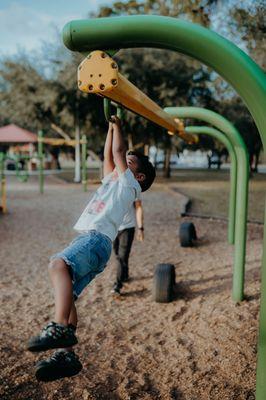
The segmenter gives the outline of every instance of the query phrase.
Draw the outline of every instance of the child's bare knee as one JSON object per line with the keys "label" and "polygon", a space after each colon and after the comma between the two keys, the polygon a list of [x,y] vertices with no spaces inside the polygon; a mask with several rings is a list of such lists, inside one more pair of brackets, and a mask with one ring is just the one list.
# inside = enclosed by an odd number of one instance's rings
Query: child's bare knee
{"label": "child's bare knee", "polygon": [[60,259],[56,259],[52,260],[49,264],[48,267],[49,272],[53,272],[62,270],[66,268],[66,262],[65,264],[64,260]]}

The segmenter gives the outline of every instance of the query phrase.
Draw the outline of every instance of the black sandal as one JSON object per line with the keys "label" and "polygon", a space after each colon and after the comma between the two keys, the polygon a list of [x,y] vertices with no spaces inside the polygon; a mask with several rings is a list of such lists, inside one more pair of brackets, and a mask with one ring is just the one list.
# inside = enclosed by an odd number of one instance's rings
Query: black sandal
{"label": "black sandal", "polygon": [[36,366],[35,376],[38,381],[42,381],[47,382],[52,381],[66,377],[70,377],[78,374],[82,369],[82,365],[79,360],[78,356],[72,351],[66,351],[57,351],[49,358],[45,360],[38,362]]}
{"label": "black sandal", "polygon": [[72,325],[66,326],[53,322],[50,322],[46,327],[45,326],[39,335],[31,338],[28,343],[27,349],[32,352],[36,352],[48,350],[50,349],[70,347],[78,343],[78,341],[75,335],[75,330]]}

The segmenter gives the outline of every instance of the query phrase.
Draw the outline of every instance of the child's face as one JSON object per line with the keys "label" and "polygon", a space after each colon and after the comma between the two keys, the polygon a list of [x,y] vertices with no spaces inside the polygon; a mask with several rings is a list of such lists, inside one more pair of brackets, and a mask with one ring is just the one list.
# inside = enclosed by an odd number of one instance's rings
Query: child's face
{"label": "child's face", "polygon": [[139,161],[137,156],[131,151],[129,151],[126,156],[127,165],[128,167],[134,175],[135,177],[139,182],[144,181],[145,177],[145,174],[138,172],[139,166]]}
{"label": "child's face", "polygon": [[131,170],[133,174],[137,173],[138,167],[138,159],[136,155],[132,154],[129,152],[126,156],[127,165],[130,170]]}

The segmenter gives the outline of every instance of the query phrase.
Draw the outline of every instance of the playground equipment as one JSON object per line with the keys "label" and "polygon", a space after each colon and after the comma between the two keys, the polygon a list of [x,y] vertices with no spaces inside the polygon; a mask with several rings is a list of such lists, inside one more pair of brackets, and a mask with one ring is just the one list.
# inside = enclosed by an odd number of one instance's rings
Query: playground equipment
{"label": "playground equipment", "polygon": [[228,233],[228,240],[230,244],[236,243],[234,261],[233,288],[233,299],[240,302],[244,296],[244,283],[245,259],[247,212],[247,206],[249,170],[248,155],[245,145],[239,133],[233,125],[223,117],[212,111],[196,107],[170,107],[165,109],[169,113],[180,118],[196,118],[210,123],[221,130],[208,127],[186,127],[185,130],[190,133],[205,134],[215,137],[223,143],[227,148],[229,152],[231,161],[230,178],[229,216]]}
{"label": "playground equipment", "polygon": [[6,198],[6,179],[4,173],[4,153],[2,152],[0,152],[0,170],[1,188],[1,199],[0,210],[4,215],[7,211]]}
{"label": "playground equipment", "polygon": [[155,269],[153,280],[152,296],[155,301],[161,303],[167,303],[173,300],[174,289],[175,283],[175,269],[174,265],[170,264],[158,264]]}
{"label": "playground equipment", "polygon": [[[173,300],[173,296],[175,284],[175,266],[171,264],[158,264],[155,268],[153,279],[152,296],[155,302],[163,303],[167,303]],[[191,222],[184,222],[180,224],[179,233],[179,238],[181,247],[191,247],[194,245],[197,238],[196,230],[194,224]]]}
{"label": "playground equipment", "polygon": [[[237,160],[234,148],[230,139],[218,130],[207,126],[185,126],[185,131],[196,134],[207,134],[221,141],[227,148],[230,155],[231,162],[230,175],[230,190],[229,207],[228,240],[229,244],[234,244],[234,237],[236,202],[237,167]],[[184,222],[180,225],[179,232],[179,239],[181,247],[192,247],[195,243],[197,236],[195,227],[192,222]],[[167,280],[171,280],[171,272],[168,267],[161,266],[159,274],[155,269],[153,290],[155,302],[157,298],[161,299],[161,291],[165,292],[165,283],[167,274],[169,275]],[[166,302],[171,301],[170,293],[168,296],[164,297]],[[161,271],[165,268],[165,271]]]}
{"label": "playground equipment", "polygon": [[236,198],[237,176],[237,171],[238,167],[236,155],[231,139],[217,129],[206,126],[188,126],[184,129],[190,133],[194,133],[199,135],[203,134],[211,136],[223,143],[227,149],[230,156],[231,165],[230,166],[230,190],[229,201],[228,224],[228,244],[234,244],[235,228],[235,216],[237,204],[236,203]]}
{"label": "playground equipment", "polygon": [[[177,119],[174,120],[146,95],[130,82],[121,74],[118,71],[118,65],[108,54],[102,51],[93,51],[82,61],[78,68],[78,85],[80,90],[86,93],[94,93],[105,97],[130,110],[163,127],[168,130],[170,134],[176,134],[184,140],[190,143],[196,142],[196,138],[189,134],[185,134],[183,123]],[[105,115],[110,114],[107,110],[107,102],[105,102]]]}
{"label": "playground equipment", "polygon": [[[173,296],[175,284],[175,266],[171,264],[158,264],[155,268],[153,277],[152,296],[155,302],[163,303],[167,303],[173,300]],[[179,232],[179,238],[181,247],[191,247],[194,245],[197,238],[196,230],[194,224],[191,222],[184,222],[180,225]]]}
{"label": "playground equipment", "polygon": [[7,157],[9,159],[14,161],[16,174],[17,179],[21,182],[25,182],[27,181],[29,177],[29,173],[28,169],[24,170],[25,169],[20,168],[20,165],[21,161],[28,161],[30,160],[30,156],[26,155],[12,155],[8,154]]}
{"label": "playground equipment", "polygon": [[[169,107],[164,109],[173,116],[177,116],[180,118],[193,118],[206,121],[225,134],[226,136],[233,146],[237,161],[237,169],[236,180],[234,186],[236,187],[235,204],[235,211],[232,211],[233,203],[230,205],[232,216],[235,214],[234,223],[234,244],[235,242],[234,257],[233,282],[232,294],[234,302],[242,301],[244,297],[244,282],[245,264],[246,242],[247,212],[248,185],[249,177],[249,164],[248,153],[244,142],[240,134],[232,124],[226,119],[220,115],[212,111],[197,107]],[[231,227],[232,225],[232,218],[231,216]],[[232,200],[232,192],[230,198]]]}
{"label": "playground equipment", "polygon": [[179,231],[179,235],[180,243],[181,247],[192,247],[194,244],[197,238],[196,230],[194,224],[191,222],[183,222],[180,226]]}
{"label": "playground equipment", "polygon": [[[38,157],[39,163],[38,167],[39,173],[39,190],[42,195],[44,192],[44,169],[43,164],[44,156],[43,145],[48,144],[54,146],[58,146],[65,145],[75,147],[76,145],[76,141],[71,139],[51,138],[43,138],[43,132],[39,130],[38,135]],[[87,190],[87,171],[86,167],[87,151],[87,139],[85,135],[83,135],[80,141],[82,152],[81,156],[82,182],[83,188],[86,193]]]}
{"label": "playground equipment", "polygon": [[111,120],[111,116],[114,114],[111,112],[111,108],[112,104],[114,106],[116,110],[115,113],[117,117],[121,120],[124,118],[124,112],[123,108],[119,106],[115,103],[112,103],[108,98],[104,98],[104,114],[107,122],[109,122]]}
{"label": "playground equipment", "polygon": [[27,170],[22,170],[19,165],[21,160],[26,161],[24,160],[28,160],[31,158],[29,156],[21,155],[16,155],[0,152],[0,178],[1,182],[0,183],[1,187],[0,191],[1,201],[0,206],[0,210],[3,214],[7,213],[7,206],[6,185],[5,168],[5,164],[7,160],[12,160],[14,163],[14,168],[16,172],[16,178],[21,182],[25,182],[29,179],[29,174]]}
{"label": "playground equipment", "polygon": [[[63,37],[65,45],[71,50],[85,53],[98,49],[117,49],[137,47],[154,47],[172,50],[191,56],[212,68],[231,84],[243,99],[252,115],[259,130],[264,148],[266,144],[266,78],[262,69],[234,44],[215,33],[196,24],[174,18],[149,15],[137,16],[92,19],[69,22],[64,28]],[[258,348],[258,356],[256,390],[256,400],[266,400],[266,382],[265,378],[266,368],[266,213],[265,215],[262,266],[262,274],[260,320]],[[240,146],[237,146],[240,159],[245,157]],[[238,212],[237,218],[245,220],[245,214]],[[243,221],[238,226],[238,230],[244,232]],[[245,180],[242,174],[241,181],[243,185]],[[241,244],[235,241],[236,248]]]}

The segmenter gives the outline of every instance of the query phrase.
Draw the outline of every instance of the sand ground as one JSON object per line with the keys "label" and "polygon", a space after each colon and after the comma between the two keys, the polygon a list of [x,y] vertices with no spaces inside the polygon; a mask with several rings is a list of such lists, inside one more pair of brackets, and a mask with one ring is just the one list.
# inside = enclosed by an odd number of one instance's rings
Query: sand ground
{"label": "sand ground", "polygon": [[[180,248],[178,238],[179,212],[185,198],[159,183],[144,196],[145,218],[145,240],[142,244],[135,241],[130,260],[130,272],[132,279],[125,287],[122,296],[118,299],[109,294],[115,274],[113,256],[105,270],[84,292],[77,305],[79,314],[78,344],[76,348],[85,368],[78,376],[47,384],[39,383],[34,378],[34,363],[38,360],[44,358],[45,354],[35,355],[25,351],[25,343],[32,334],[36,334],[45,323],[53,318],[53,298],[46,269],[50,255],[63,248],[76,235],[71,228],[86,203],[88,195],[82,192],[80,187],[47,178],[46,193],[40,197],[35,182],[20,184],[10,182],[8,189],[9,214],[0,218],[1,307],[0,312],[1,321],[0,398],[6,400],[74,399],[79,400],[99,399],[104,400],[166,399],[191,400],[254,400],[261,255],[262,251],[262,226],[250,224],[248,230],[246,277],[246,300],[237,306],[231,301],[231,293],[233,248],[226,243],[227,230],[226,222],[194,219],[200,243],[194,248]],[[173,263],[176,267],[176,293],[174,302],[166,304],[152,302],[151,292],[154,266],[161,262]]]}

